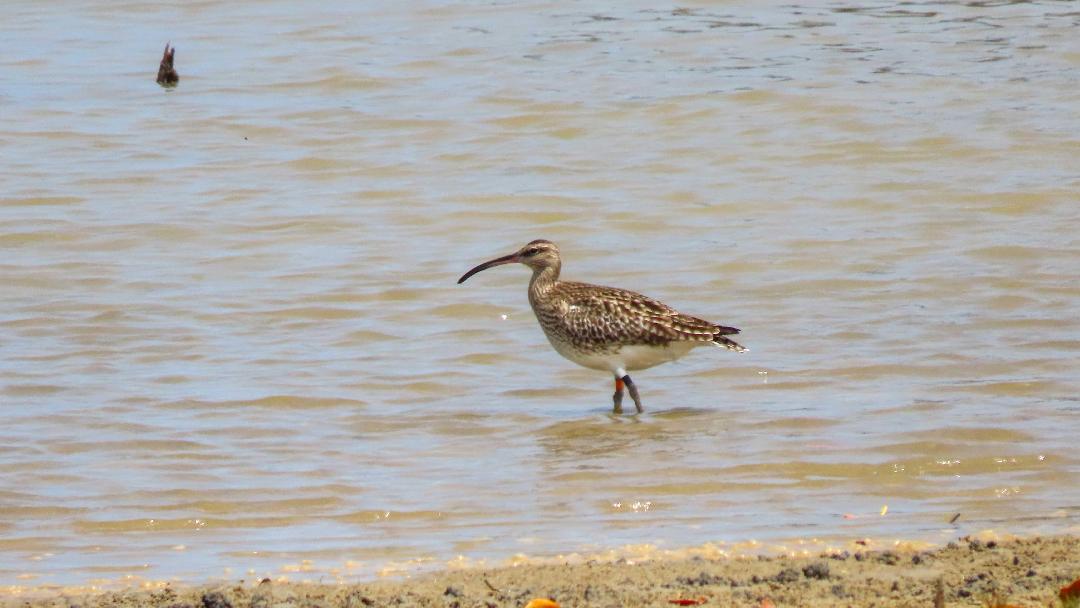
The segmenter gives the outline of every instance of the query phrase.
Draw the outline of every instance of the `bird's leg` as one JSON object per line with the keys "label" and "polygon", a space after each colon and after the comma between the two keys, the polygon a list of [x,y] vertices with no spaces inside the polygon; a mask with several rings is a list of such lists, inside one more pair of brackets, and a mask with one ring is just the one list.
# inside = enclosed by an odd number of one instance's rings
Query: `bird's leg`
{"label": "bird's leg", "polygon": [[616,376],[615,381],[615,391],[613,395],[614,408],[613,410],[615,414],[622,414],[622,408],[623,390],[624,384],[622,379]]}
{"label": "bird's leg", "polygon": [[631,397],[635,404],[638,413],[644,412],[644,410],[636,386],[633,382],[628,374],[620,378],[627,388]]}

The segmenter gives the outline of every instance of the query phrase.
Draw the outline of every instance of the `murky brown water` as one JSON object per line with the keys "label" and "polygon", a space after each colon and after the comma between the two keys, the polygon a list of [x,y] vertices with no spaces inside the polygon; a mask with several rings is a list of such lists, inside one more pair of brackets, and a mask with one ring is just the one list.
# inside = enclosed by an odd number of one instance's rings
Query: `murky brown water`
{"label": "murky brown water", "polygon": [[[809,537],[879,536],[936,541],[986,527],[1020,533],[1076,531],[1080,520],[1080,365],[1080,8],[1075,2],[843,3],[819,6],[504,3],[467,6],[437,3],[45,3],[7,2],[0,23],[0,198],[0,585],[34,585],[109,580],[269,576],[365,578],[402,568],[655,544],[663,548]],[[458,287],[464,269],[540,236],[560,243],[566,277],[638,289],[689,312],[741,327],[748,355],[708,350],[635,376],[650,412],[641,417],[610,417],[610,378],[566,363],[549,348],[526,305],[524,268],[499,268]],[[181,86],[167,92],[153,83],[162,46],[175,44]]]}

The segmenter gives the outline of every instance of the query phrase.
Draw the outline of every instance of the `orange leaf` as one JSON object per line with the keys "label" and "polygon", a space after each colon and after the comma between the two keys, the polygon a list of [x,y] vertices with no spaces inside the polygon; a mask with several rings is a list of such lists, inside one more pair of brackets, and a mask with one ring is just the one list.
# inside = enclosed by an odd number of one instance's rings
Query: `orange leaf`
{"label": "orange leaf", "polygon": [[768,598],[763,598],[761,601],[760,608],[775,608],[775,604]]}
{"label": "orange leaf", "polygon": [[559,604],[553,600],[545,598],[535,598],[528,603],[524,608],[560,608]]}
{"label": "orange leaf", "polygon": [[1059,593],[1059,596],[1062,602],[1073,600],[1080,600],[1080,577],[1068,585],[1062,588]]}

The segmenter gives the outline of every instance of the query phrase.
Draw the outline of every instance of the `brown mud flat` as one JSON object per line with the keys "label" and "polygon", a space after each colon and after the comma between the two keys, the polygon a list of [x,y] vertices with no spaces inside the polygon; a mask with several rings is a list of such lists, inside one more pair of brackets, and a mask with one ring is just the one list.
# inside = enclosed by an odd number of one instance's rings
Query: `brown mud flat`
{"label": "brown mud flat", "polygon": [[814,557],[698,558],[675,561],[592,563],[569,565],[530,565],[506,568],[447,571],[406,580],[347,585],[247,581],[198,587],[164,587],[159,589],[85,593],[56,590],[56,594],[8,599],[7,605],[35,608],[120,608],[139,607],[182,608],[371,607],[422,606],[444,608],[523,608],[532,598],[547,597],[557,600],[562,608],[664,606],[689,605],[691,600],[703,606],[1003,606],[1059,606],[1059,590],[1080,577],[1080,540],[1075,535],[996,541],[966,537],[935,550],[860,550],[826,553]]}

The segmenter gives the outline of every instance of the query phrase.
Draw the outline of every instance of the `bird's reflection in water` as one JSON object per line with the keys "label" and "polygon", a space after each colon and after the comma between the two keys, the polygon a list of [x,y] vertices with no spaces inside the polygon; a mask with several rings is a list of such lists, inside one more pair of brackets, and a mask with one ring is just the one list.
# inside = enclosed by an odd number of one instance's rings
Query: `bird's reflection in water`
{"label": "bird's reflection in water", "polygon": [[683,445],[687,442],[695,441],[694,435],[717,433],[717,412],[709,409],[681,407],[633,416],[625,416],[609,413],[587,418],[555,422],[539,430],[539,443],[553,458],[572,458],[578,461],[583,457],[640,457],[646,453]]}

